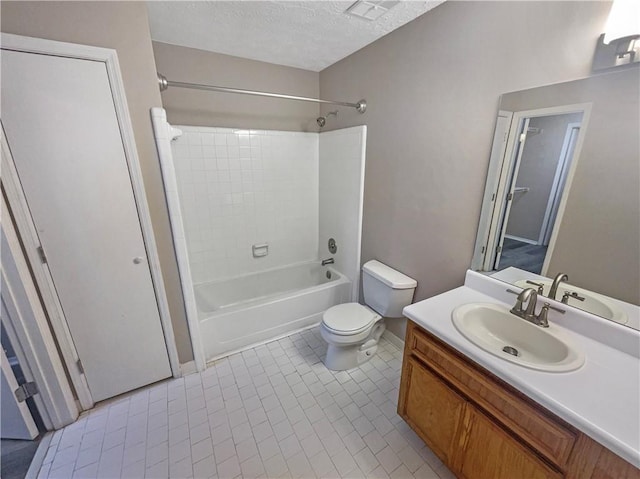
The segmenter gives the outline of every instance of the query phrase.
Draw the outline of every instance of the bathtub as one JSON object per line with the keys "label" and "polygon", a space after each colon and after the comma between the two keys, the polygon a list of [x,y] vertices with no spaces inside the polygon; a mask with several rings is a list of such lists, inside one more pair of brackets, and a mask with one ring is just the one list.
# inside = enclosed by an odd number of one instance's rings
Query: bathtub
{"label": "bathtub", "polygon": [[351,281],[333,268],[322,266],[318,260],[225,280],[193,285],[198,314],[203,351],[207,362],[232,353],[319,323],[323,312],[331,306],[350,301]]}

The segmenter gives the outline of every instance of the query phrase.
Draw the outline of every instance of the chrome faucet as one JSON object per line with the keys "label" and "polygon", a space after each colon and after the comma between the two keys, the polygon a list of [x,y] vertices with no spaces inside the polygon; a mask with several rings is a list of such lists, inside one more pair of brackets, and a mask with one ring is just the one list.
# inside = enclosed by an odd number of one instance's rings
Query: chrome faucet
{"label": "chrome faucet", "polygon": [[[515,306],[509,311],[514,315],[533,322],[532,320],[535,316],[535,308],[538,296],[536,290],[532,288],[526,288],[519,293],[517,297]],[[528,303],[525,310],[524,303]]]}
{"label": "chrome faucet", "polygon": [[[548,328],[549,327],[548,318],[548,312],[551,307],[550,303],[545,302],[538,316],[535,317],[534,325],[535,324],[536,324],[544,328]],[[557,311],[560,311],[555,308],[552,308]]]}
{"label": "chrome faucet", "polygon": [[553,300],[556,300],[556,296],[558,288],[561,282],[565,281],[565,283],[569,279],[567,274],[561,273],[559,273],[554,279],[549,291],[548,297]]}
{"label": "chrome faucet", "polygon": [[537,294],[540,295],[544,295],[544,284],[536,282],[529,280],[527,280],[526,283],[529,284],[533,285],[537,287]]}
{"label": "chrome faucet", "polygon": [[334,264],[334,258],[327,258],[329,259],[322,260],[321,264],[324,266],[330,264]]}
{"label": "chrome faucet", "polygon": [[568,304],[569,297],[583,302],[586,299],[583,297],[579,296],[577,292],[565,291],[562,298],[561,302],[564,304]]}
{"label": "chrome faucet", "polygon": [[[537,316],[535,312],[538,294],[534,288],[526,288],[519,293],[517,297],[515,306],[509,311],[513,314],[534,324],[544,328],[549,327],[548,318],[548,312],[550,308],[560,313],[564,314],[564,310],[559,309],[552,306],[548,303],[545,303]],[[528,303],[525,310],[524,303]]]}

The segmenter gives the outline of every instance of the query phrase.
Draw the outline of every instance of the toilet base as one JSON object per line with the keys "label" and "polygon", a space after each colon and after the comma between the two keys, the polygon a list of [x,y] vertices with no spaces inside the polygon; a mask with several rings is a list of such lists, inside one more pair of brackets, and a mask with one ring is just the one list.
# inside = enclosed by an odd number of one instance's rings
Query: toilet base
{"label": "toilet base", "polygon": [[355,368],[371,359],[375,354],[377,350],[379,340],[385,329],[385,325],[383,321],[379,321],[374,327],[372,333],[363,344],[343,345],[329,344],[324,363],[327,368],[334,371],[341,371]]}

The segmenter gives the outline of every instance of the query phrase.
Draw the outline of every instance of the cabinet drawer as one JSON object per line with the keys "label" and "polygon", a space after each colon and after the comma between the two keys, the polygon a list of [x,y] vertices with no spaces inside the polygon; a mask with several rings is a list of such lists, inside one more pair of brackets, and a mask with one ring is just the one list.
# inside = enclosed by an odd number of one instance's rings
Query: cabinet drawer
{"label": "cabinet drawer", "polygon": [[473,398],[473,402],[492,416],[551,462],[564,469],[576,438],[576,431],[538,406],[506,384],[486,371],[464,359],[456,352],[409,321],[407,352],[429,366],[465,395]]}

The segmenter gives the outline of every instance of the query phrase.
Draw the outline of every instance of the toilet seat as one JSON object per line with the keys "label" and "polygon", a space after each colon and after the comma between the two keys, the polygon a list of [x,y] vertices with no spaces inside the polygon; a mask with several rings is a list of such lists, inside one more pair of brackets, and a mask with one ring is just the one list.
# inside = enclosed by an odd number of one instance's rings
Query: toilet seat
{"label": "toilet seat", "polygon": [[381,317],[378,314],[366,307],[358,303],[346,303],[334,306],[325,311],[322,322],[325,328],[334,334],[342,336],[349,336],[358,334],[367,330]]}

